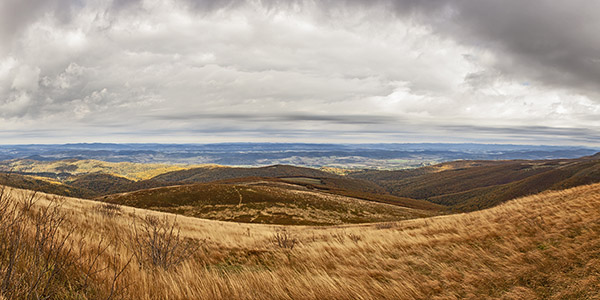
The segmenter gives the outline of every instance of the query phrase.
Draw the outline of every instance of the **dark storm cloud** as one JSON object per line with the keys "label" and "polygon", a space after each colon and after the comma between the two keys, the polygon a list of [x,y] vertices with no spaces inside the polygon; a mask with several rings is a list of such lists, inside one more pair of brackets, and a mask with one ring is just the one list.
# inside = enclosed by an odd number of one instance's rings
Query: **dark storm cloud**
{"label": "dark storm cloud", "polygon": [[[568,1],[539,0],[535,1],[505,0],[480,0],[476,1],[458,0],[441,0],[427,1],[407,0],[389,1],[385,0],[373,1],[357,1],[347,0],[355,5],[378,5],[391,8],[399,17],[412,17],[422,23],[431,27],[434,31],[451,37],[467,45],[488,49],[497,53],[498,61],[493,65],[501,72],[512,75],[518,75],[550,85],[570,88],[600,96],[600,39],[597,34],[600,30],[600,2],[580,0]],[[327,1],[331,10],[336,7],[336,1]]]}
{"label": "dark storm cloud", "polygon": [[[343,11],[352,13],[352,8],[373,8],[386,10],[401,18],[412,18],[426,26],[430,26],[435,32],[448,36],[470,46],[491,50],[498,54],[498,59],[493,66],[503,73],[520,76],[549,85],[572,88],[581,92],[600,95],[600,40],[597,35],[600,30],[600,1],[573,0],[569,1],[538,0],[534,1],[508,0],[480,0],[476,1],[458,0],[375,0],[371,1],[353,0],[329,0],[316,2],[327,12]],[[200,1],[188,0],[195,9],[209,11],[230,6],[239,5],[245,1]],[[262,0],[261,4],[273,8],[282,7],[287,9],[290,5],[299,4],[306,5],[312,1],[288,1]]]}
{"label": "dark storm cloud", "polygon": [[86,3],[82,0],[4,0],[0,2],[0,33],[4,42],[9,41],[20,34],[30,24],[47,13],[51,14],[59,21],[63,23],[68,23],[71,19],[72,14],[77,12],[78,9],[82,8]]}
{"label": "dark storm cloud", "polygon": [[[457,1],[451,6],[456,9],[454,15],[442,24],[438,30],[456,37],[463,42],[492,49],[500,54],[496,66],[500,71],[510,74],[519,71],[523,76],[551,85],[570,87],[600,95],[600,40],[597,33],[600,28],[600,1],[496,1],[484,0],[482,1]],[[451,23],[456,26],[447,26]]]}
{"label": "dark storm cloud", "polygon": [[43,13],[46,8],[46,1],[32,1],[12,0],[0,1],[0,38],[6,43],[11,41],[13,37],[21,33],[25,27]]}
{"label": "dark storm cloud", "polygon": [[[299,1],[278,1],[262,0],[262,4],[268,7],[275,8],[279,7],[288,8],[292,5],[305,5],[317,3],[326,14],[340,11],[351,14],[357,9],[374,8],[389,12],[400,18],[411,18],[440,34],[450,37],[468,46],[490,50],[497,54],[497,60],[493,65],[497,70],[510,75],[515,75],[549,85],[570,88],[580,92],[600,95],[600,40],[597,35],[600,30],[600,1],[573,0],[569,1],[538,0],[534,1],[508,0],[480,0],[476,1],[460,0],[374,0],[370,1],[354,0]],[[192,7],[202,10],[212,10],[233,5],[240,5],[241,1],[191,1]]]}

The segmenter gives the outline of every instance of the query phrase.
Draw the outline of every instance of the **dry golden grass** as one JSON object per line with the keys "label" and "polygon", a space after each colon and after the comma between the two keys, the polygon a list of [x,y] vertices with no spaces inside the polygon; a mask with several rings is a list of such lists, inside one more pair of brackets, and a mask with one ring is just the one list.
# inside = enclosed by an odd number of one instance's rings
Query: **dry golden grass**
{"label": "dry golden grass", "polygon": [[337,175],[343,175],[341,176],[347,175],[353,172],[353,170],[349,169],[334,167],[329,167],[326,166],[319,168],[319,170]]}
{"label": "dry golden grass", "polygon": [[[141,267],[134,260],[116,283],[117,298],[134,299],[600,299],[600,183],[521,198],[490,209],[470,213],[377,224],[322,227],[284,226],[232,223],[177,216],[176,220],[181,229],[181,237],[194,240],[201,248],[178,266],[169,269]],[[127,237],[131,234],[133,219],[149,215],[163,217],[169,214],[124,207],[116,214],[105,214],[97,209],[98,202],[67,198],[62,206],[75,230],[71,239],[88,241],[89,246],[101,238],[116,243],[100,256],[101,265],[123,266],[132,255]],[[94,294],[87,295],[88,299],[105,298],[113,285],[109,271],[95,279]],[[279,247],[273,240],[274,233],[282,232],[298,242],[292,249]],[[28,193],[14,189],[12,193]]]}

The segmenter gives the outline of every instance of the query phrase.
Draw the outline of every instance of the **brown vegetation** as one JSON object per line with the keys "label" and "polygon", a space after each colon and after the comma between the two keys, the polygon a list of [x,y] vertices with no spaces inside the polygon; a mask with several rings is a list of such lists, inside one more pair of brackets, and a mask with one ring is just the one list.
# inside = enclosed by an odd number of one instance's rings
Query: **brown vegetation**
{"label": "brown vegetation", "polygon": [[[16,187],[81,198],[92,198],[113,194],[194,183],[229,184],[234,185],[266,182],[299,186],[319,192],[382,203],[408,208],[439,213],[472,211],[488,208],[518,197],[535,194],[547,190],[558,190],[588,184],[600,182],[600,157],[596,155],[574,159],[550,160],[466,161],[455,161],[416,169],[393,171],[371,171],[342,172],[343,176],[315,169],[281,165],[253,168],[243,168],[208,166],[186,169],[180,166],[150,165],[122,163],[117,164],[88,160],[74,160],[51,162],[39,162],[28,160],[1,162],[0,168],[16,166],[22,171],[39,171],[43,173],[16,174],[9,180],[0,177],[0,183]],[[189,206],[168,211],[212,218],[204,214],[189,213]],[[234,216],[225,218],[211,217],[215,219],[249,222]],[[356,220],[342,223],[367,222],[367,220]],[[296,223],[297,224],[317,224],[318,222]]]}
{"label": "brown vegetation", "polygon": [[434,211],[421,210],[374,202],[343,196],[326,193],[320,191],[278,181],[253,181],[242,183],[218,184],[214,183],[185,185],[150,189],[100,197],[95,200],[154,210],[217,220],[254,223],[293,225],[336,225],[340,224],[394,221],[436,215]]}
{"label": "brown vegetation", "polygon": [[443,205],[454,211],[464,212],[488,208],[518,197],[534,194],[548,190],[559,190],[576,186],[600,182],[600,161],[598,156],[575,159],[527,161],[460,161],[441,164],[412,170],[390,171],[369,171],[353,173],[349,176],[374,182],[385,188],[390,193],[396,196],[424,200],[434,203]]}
{"label": "brown vegetation", "polygon": [[[65,237],[69,245],[81,245],[82,258],[95,258],[91,272],[87,272],[90,260],[79,259],[63,269],[46,294],[52,299],[100,299],[115,295],[127,299],[597,299],[600,291],[600,183],[521,198],[490,209],[469,213],[371,225],[351,225],[327,227],[282,226],[220,222],[179,216],[174,230],[179,238],[202,246],[169,269],[140,267],[139,260],[130,251],[132,245],[125,237],[135,233],[133,222],[147,217],[166,218],[164,213],[122,207],[120,214],[110,218],[94,209],[99,204],[88,200],[68,199],[62,201],[58,210],[70,226],[60,226],[61,237]],[[272,238],[284,229],[289,238],[296,240],[293,247],[279,247]],[[51,196],[45,196],[33,206],[40,210],[53,201]],[[5,276],[7,261],[4,254],[0,276]],[[10,195],[31,195],[13,189]],[[27,223],[30,231],[37,227]],[[27,245],[34,245],[34,240],[28,240]],[[27,268],[20,268],[18,272],[27,272]],[[87,280],[87,288],[81,285]]]}
{"label": "brown vegetation", "polygon": [[172,221],[168,216],[161,217],[146,215],[145,217],[133,222],[133,232],[129,237],[129,245],[134,255],[141,267],[149,266],[161,268],[165,270],[171,269],[181,263],[198,250],[198,243],[190,239],[185,239],[180,236],[181,231],[174,217]]}
{"label": "brown vegetation", "polygon": [[[63,199],[50,196],[41,201],[36,193],[10,190],[0,185],[0,298],[17,299],[73,299],[93,296],[105,299],[112,299],[116,294],[120,276],[128,264],[122,265],[118,262],[111,264],[111,258],[101,262],[101,257],[113,245],[113,241],[107,241],[103,238],[97,238],[93,235],[86,238],[85,232],[77,232],[67,213],[63,208]],[[97,279],[111,279],[109,287]],[[76,234],[84,234],[77,238]]]}

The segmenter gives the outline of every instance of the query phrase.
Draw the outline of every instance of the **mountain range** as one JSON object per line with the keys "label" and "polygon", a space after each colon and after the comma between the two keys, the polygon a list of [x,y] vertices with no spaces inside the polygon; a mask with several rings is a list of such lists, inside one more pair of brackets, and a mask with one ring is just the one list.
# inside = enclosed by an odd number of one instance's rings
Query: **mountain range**
{"label": "mountain range", "polygon": [[548,146],[492,144],[443,144],[439,143],[389,144],[317,144],[295,143],[232,143],[210,144],[111,144],[93,143],[88,144],[38,145],[0,145],[0,160],[21,159],[31,159],[41,161],[49,161],[69,159],[92,159],[111,162],[163,163],[172,164],[215,164],[233,166],[263,166],[279,164],[313,167],[319,168],[325,166],[358,169],[364,168],[375,169],[399,169],[419,167],[448,161],[463,160],[547,159],[572,158],[595,154],[600,149],[577,146]]}

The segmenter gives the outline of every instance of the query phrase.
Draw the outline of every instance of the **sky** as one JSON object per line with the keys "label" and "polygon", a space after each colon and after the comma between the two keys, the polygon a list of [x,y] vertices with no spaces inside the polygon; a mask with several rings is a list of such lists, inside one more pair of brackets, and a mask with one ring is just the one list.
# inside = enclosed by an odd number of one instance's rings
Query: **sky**
{"label": "sky", "polygon": [[600,146],[600,1],[510,0],[394,0],[253,1],[231,0],[1,0],[0,5],[0,144],[94,142],[210,143],[215,142],[382,142],[464,142]]}

